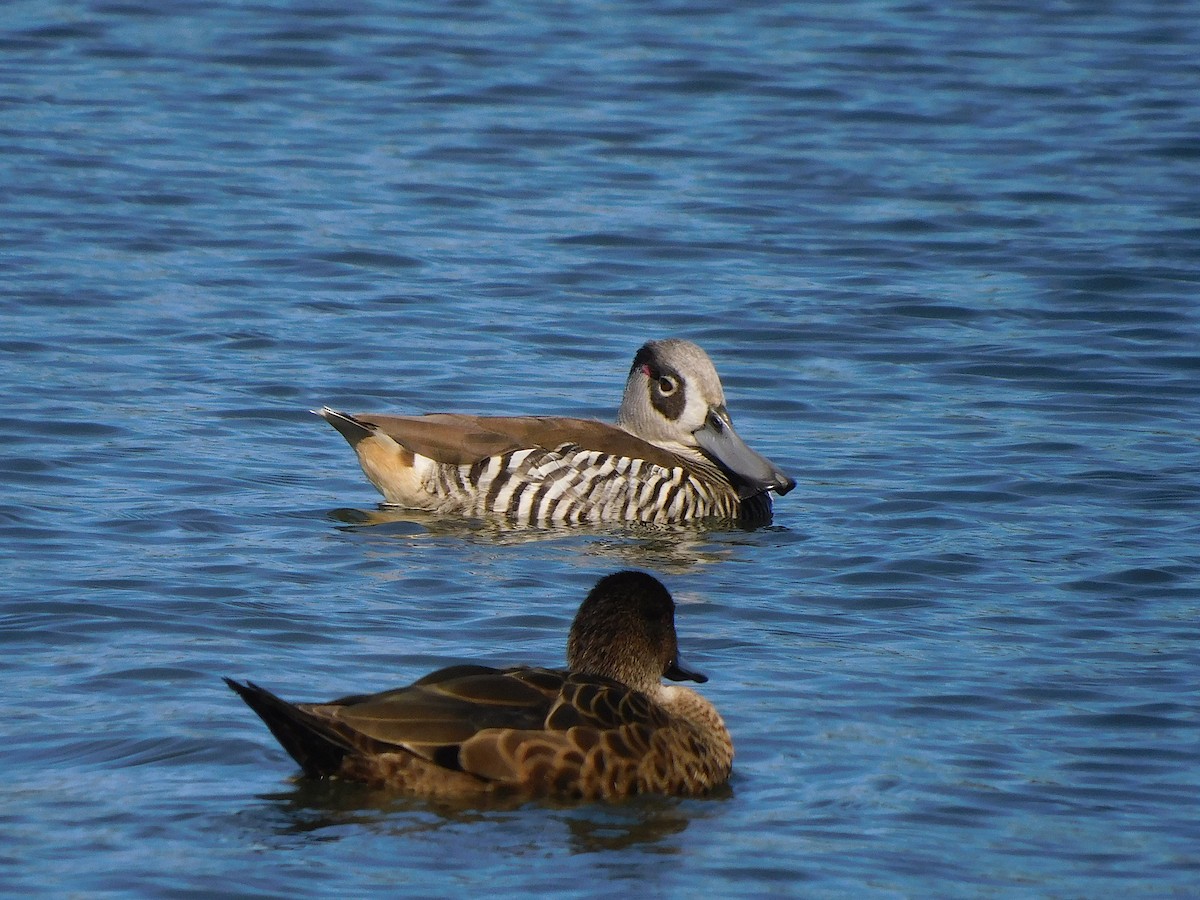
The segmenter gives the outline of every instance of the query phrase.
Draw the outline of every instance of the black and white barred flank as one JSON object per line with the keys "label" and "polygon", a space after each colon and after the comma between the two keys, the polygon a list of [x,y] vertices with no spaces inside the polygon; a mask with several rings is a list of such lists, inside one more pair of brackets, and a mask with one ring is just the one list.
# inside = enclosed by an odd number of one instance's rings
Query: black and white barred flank
{"label": "black and white barred flank", "polygon": [[643,459],[619,456],[566,444],[551,450],[532,448],[494,456],[470,465],[433,464],[424,485],[435,499],[431,506],[462,511],[477,517],[500,516],[512,524],[543,525],[595,523],[610,521],[664,523],[706,518],[740,518],[742,503],[732,488],[712,478],[720,472],[714,466],[711,472],[691,471],[683,466],[667,468]]}

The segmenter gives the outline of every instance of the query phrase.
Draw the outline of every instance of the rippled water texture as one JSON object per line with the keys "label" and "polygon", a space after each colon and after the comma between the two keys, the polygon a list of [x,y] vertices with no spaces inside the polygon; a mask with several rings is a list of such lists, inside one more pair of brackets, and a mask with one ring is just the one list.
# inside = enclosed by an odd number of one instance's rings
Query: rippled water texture
{"label": "rippled water texture", "polygon": [[[498,895],[929,896],[1188,896],[1200,884],[1198,646],[1200,159],[1200,17],[1191,3],[422,4],[129,2],[11,2],[0,5],[0,419],[3,709],[0,891],[10,894]],[[655,571],[677,595],[683,653],[712,678],[702,689],[725,713],[738,748],[731,791],[709,800],[483,811],[443,810],[347,787],[293,784],[294,766],[218,676],[250,677],[299,700],[395,686],[453,660],[559,664],[573,609],[596,577],[624,566]],[[631,355],[645,338],[691,337],[714,356],[742,436],[799,480],[768,529],[509,533],[383,510],[341,438],[306,410],[324,404],[353,409],[614,415]]]}

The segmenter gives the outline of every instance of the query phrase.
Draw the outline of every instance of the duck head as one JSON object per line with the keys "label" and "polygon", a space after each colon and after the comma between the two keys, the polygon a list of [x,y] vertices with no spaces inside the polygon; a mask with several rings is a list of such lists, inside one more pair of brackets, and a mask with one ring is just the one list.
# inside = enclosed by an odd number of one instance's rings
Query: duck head
{"label": "duck head", "polygon": [[772,489],[782,496],[794,488],[795,482],[770,461],[750,448],[735,431],[725,401],[722,385],[712,362],[703,349],[691,342],[679,338],[646,342],[636,354],[629,374],[617,420],[619,427],[655,445],[676,453],[701,454],[719,465],[730,474],[743,499]]}

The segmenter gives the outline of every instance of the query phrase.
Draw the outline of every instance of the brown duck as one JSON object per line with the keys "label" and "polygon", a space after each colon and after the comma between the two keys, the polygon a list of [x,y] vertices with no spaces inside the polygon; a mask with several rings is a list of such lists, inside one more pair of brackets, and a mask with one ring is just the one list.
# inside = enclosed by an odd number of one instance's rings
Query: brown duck
{"label": "brown duck", "polygon": [[498,797],[612,800],[636,794],[701,795],[728,780],[734,753],[730,736],[713,704],[688,688],[664,685],[660,679],[707,681],[704,676],[683,668],[678,659],[673,600],[661,582],[642,572],[624,571],[602,578],[581,605],[569,633],[566,670],[520,667],[503,669],[463,664],[439,670],[403,688],[316,704],[287,702],[255,684],[224,680],[262,719],[309,778],[341,778],[431,799],[467,801]]}
{"label": "brown duck", "polygon": [[344,413],[325,407],[317,412],[344,436],[357,453],[363,471],[390,504],[470,517],[498,516],[512,523],[542,525],[634,521],[670,524],[714,517],[756,526],[771,521],[770,490],[785,495],[796,482],[744,443],[733,428],[720,380],[708,355],[693,342],[671,339],[645,343],[633,360],[616,424],[562,417],[490,417],[455,414],[400,416]]}

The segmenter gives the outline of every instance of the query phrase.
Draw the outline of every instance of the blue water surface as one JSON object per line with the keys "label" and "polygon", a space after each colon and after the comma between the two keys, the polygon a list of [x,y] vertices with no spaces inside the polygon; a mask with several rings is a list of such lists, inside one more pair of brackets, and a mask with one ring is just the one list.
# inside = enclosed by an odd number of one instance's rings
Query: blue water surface
{"label": "blue water surface", "polygon": [[[0,6],[0,645],[5,739],[0,744],[0,893],[52,896],[403,896],[552,895],[888,897],[1195,896],[1200,890],[1200,179],[1200,20],[1193,2],[922,3],[344,3],[13,0]],[[393,687],[453,660],[560,665],[571,615],[597,577],[625,566],[654,571],[677,594],[682,648],[730,725],[738,750],[731,790],[711,799],[452,811],[346,786],[294,783],[295,766],[218,676],[250,677],[298,700]],[[632,354],[645,339],[675,335],[698,341],[715,359],[742,436],[798,479],[769,528],[513,532],[382,509],[342,439],[307,409],[614,415]]]}

